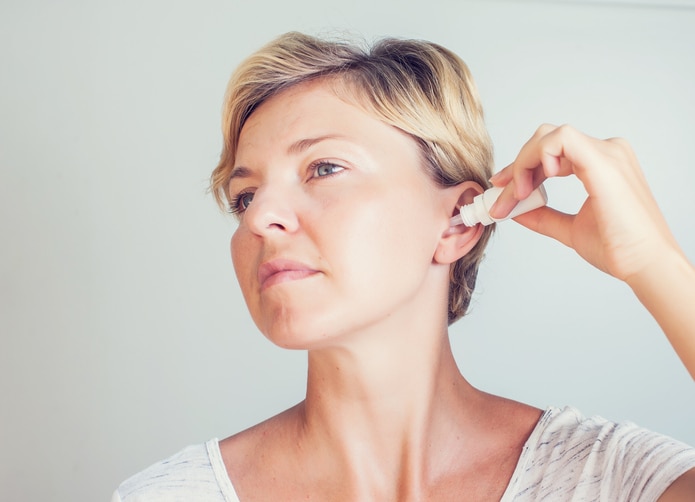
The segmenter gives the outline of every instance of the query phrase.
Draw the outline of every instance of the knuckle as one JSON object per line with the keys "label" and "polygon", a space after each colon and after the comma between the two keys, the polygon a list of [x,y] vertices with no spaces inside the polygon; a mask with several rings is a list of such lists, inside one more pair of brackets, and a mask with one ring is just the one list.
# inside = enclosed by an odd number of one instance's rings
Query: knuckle
{"label": "knuckle", "polygon": [[621,137],[614,137],[612,138],[608,138],[606,141],[612,144],[621,149],[631,149],[629,142],[625,139]]}
{"label": "knuckle", "polygon": [[557,126],[553,124],[547,123],[542,123],[537,129],[535,133],[535,136],[539,137],[544,136],[557,129]]}
{"label": "knuckle", "polygon": [[623,158],[632,158],[634,154],[633,155],[633,150],[630,144],[625,138],[618,137],[606,139],[606,143],[613,149],[614,155],[619,156]]}
{"label": "knuckle", "polygon": [[568,124],[563,124],[556,128],[557,133],[561,136],[565,137],[574,135],[577,131],[574,127]]}

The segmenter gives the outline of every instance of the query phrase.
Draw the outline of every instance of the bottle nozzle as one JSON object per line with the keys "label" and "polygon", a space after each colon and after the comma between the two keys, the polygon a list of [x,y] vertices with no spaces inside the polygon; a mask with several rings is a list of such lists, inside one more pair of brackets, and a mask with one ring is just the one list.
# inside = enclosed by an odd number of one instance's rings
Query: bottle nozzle
{"label": "bottle nozzle", "polygon": [[517,205],[507,217],[500,219],[494,219],[489,214],[489,210],[503,190],[503,187],[492,187],[474,198],[472,203],[465,205],[460,208],[459,214],[451,218],[450,225],[452,227],[463,224],[467,226],[474,226],[480,222],[484,225],[488,225],[498,221],[509,219],[547,204],[548,198],[544,187],[541,185],[531,193],[528,198],[520,201]]}
{"label": "bottle nozzle", "polygon": [[463,220],[461,214],[459,213],[451,218],[450,221],[450,227],[454,227],[463,224]]}

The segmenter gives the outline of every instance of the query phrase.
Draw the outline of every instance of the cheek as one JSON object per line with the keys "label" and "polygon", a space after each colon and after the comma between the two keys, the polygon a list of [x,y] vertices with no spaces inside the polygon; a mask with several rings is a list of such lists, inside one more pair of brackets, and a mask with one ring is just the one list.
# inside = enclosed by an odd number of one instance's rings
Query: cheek
{"label": "cheek", "polygon": [[238,265],[241,259],[239,251],[241,249],[239,241],[240,240],[238,236],[238,230],[234,232],[230,241],[230,252],[233,264],[235,271],[238,276]]}
{"label": "cheek", "polygon": [[244,238],[243,230],[237,229],[233,235],[230,242],[230,251],[233,265],[237,280],[242,290],[244,297],[248,299],[250,284],[249,274],[252,269],[251,264],[251,257],[250,248],[248,240]]}
{"label": "cheek", "polygon": [[342,269],[351,275],[353,279],[371,277],[373,281],[395,279],[395,283],[400,283],[416,269],[424,269],[432,263],[436,242],[432,222],[423,212],[407,207],[408,203],[400,199],[396,201],[384,200],[383,192],[371,200],[362,200],[352,205],[350,212],[331,214],[329,221],[333,221],[321,237],[324,245],[319,248],[327,250],[328,257],[340,257]]}

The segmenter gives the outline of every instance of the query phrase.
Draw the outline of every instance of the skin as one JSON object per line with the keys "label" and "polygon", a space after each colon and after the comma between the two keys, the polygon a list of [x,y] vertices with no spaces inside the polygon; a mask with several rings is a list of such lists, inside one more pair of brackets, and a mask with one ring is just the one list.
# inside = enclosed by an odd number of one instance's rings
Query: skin
{"label": "skin", "polygon": [[[255,111],[242,130],[230,193],[241,195],[243,212],[230,246],[234,265],[250,313],[263,334],[281,347],[309,350],[307,398],[295,407],[221,442],[220,447],[229,476],[241,500],[444,500],[499,500],[506,488],[524,444],[540,417],[540,410],[478,391],[465,380],[456,366],[448,341],[446,315],[449,265],[474,247],[482,228],[448,227],[457,204],[469,202],[482,189],[472,182],[445,189],[436,187],[422,171],[414,140],[333,94],[326,84],[320,81],[293,87],[268,100]],[[492,215],[501,217],[547,176],[575,174],[585,184],[590,198],[576,217],[543,208],[516,219],[524,226],[564,242],[597,267],[627,282],[660,324],[693,375],[693,316],[683,305],[694,305],[694,272],[668,231],[629,149],[621,140],[596,141],[568,128],[544,127],[525,145],[516,161],[493,179],[494,184],[507,187]],[[663,496],[661,500],[685,500],[693,494],[694,471],[682,475]],[[674,304],[668,296],[673,287],[689,301]]]}
{"label": "skin", "polygon": [[[468,492],[471,500],[499,499],[509,481],[523,445],[540,416],[540,410],[480,392],[460,375],[449,346],[446,314],[449,265],[472,248],[481,235],[481,228],[448,227],[457,203],[470,201],[482,189],[472,182],[448,189],[437,188],[423,172],[415,140],[334,95],[324,82],[293,87],[261,105],[248,120],[241,134],[231,193],[254,192],[253,199],[242,216],[231,243],[234,266],[251,315],[264,335],[282,347],[310,350],[306,400],[290,410],[222,442],[221,448],[227,469],[241,500],[449,500]],[[305,271],[295,280],[292,271],[269,282],[257,271],[278,258],[302,263]],[[324,160],[341,167],[327,168],[332,176],[318,176],[315,160]],[[322,138],[303,149],[289,148],[300,140]]]}

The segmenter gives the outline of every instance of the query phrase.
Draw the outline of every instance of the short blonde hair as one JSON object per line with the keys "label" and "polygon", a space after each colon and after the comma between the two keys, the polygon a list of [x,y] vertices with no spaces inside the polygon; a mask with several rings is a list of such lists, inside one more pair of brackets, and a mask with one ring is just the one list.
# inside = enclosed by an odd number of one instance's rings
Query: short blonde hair
{"label": "short blonde hair", "polygon": [[[419,145],[425,170],[437,185],[447,187],[471,180],[487,188],[492,169],[492,144],[484,124],[483,113],[476,87],[465,63],[454,53],[436,44],[418,40],[384,39],[365,49],[347,42],[326,40],[294,32],[278,37],[245,60],[233,74],[228,85],[223,112],[223,132],[224,142],[220,160],[211,177],[211,190],[222,207],[231,199],[228,189],[240,134],[245,122],[258,106],[272,96],[294,85],[322,78],[330,78],[354,93],[358,104],[381,120],[409,134]],[[472,250],[452,265],[450,271],[448,319],[449,325],[464,315],[469,305],[483,252],[493,229],[492,225],[484,228],[482,237]]]}

